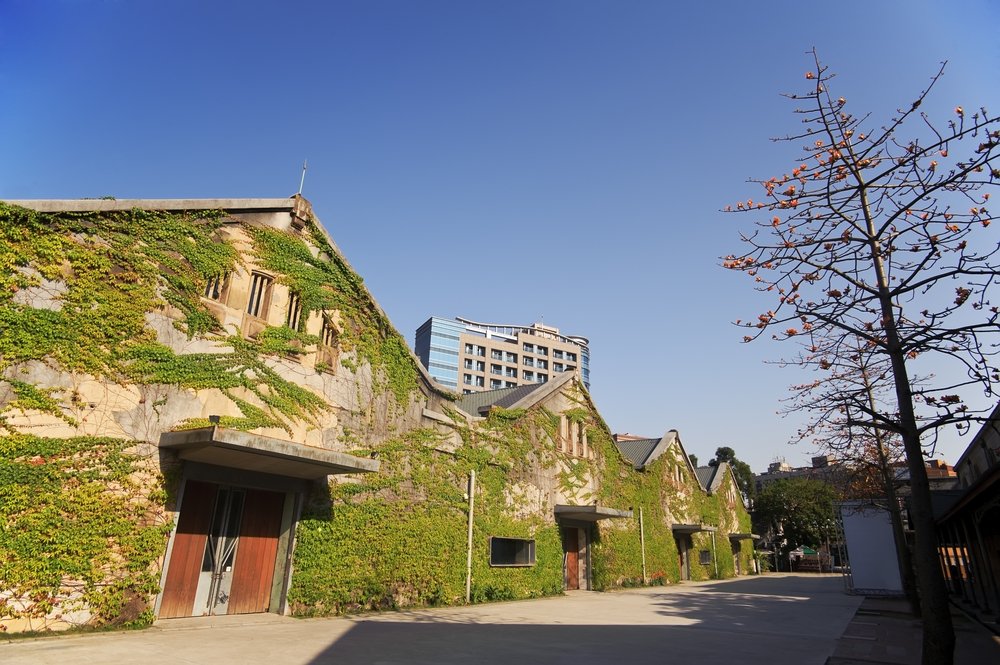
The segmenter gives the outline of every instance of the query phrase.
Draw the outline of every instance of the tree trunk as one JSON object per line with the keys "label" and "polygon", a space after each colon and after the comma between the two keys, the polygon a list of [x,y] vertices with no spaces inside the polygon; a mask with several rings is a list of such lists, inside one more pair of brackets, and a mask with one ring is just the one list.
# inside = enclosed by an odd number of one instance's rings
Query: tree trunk
{"label": "tree trunk", "polygon": [[898,409],[900,431],[910,477],[911,496],[910,505],[911,522],[915,536],[913,558],[919,592],[923,628],[922,665],[953,665],[955,640],[947,589],[939,562],[937,534],[932,512],[930,491],[904,351],[900,339],[897,321],[877,229],[871,211],[866,190],[862,189],[861,198],[868,231],[869,244],[877,285],[882,327],[885,334],[885,350],[891,364]]}

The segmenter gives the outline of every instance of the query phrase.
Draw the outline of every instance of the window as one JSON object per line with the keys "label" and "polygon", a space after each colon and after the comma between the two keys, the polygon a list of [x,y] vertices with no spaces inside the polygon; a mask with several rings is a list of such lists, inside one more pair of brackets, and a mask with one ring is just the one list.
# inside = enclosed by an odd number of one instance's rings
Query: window
{"label": "window", "polygon": [[465,359],[464,362],[464,367],[467,369],[473,369],[474,365],[474,363],[472,359]]}
{"label": "window", "polygon": [[505,356],[505,361],[508,363],[512,363],[516,364],[518,361],[518,357],[516,353],[507,352]]}
{"label": "window", "polygon": [[502,386],[502,381],[495,379],[491,379],[490,382],[490,388],[493,389],[500,389]]}
{"label": "window", "polygon": [[710,565],[712,562],[711,550],[699,550],[699,564],[704,565]]}
{"label": "window", "polygon": [[286,318],[286,325],[293,330],[298,330],[301,318],[302,306],[300,295],[294,292],[289,292],[288,308]]}
{"label": "window", "polygon": [[559,451],[564,452],[576,457],[590,458],[590,452],[586,424],[582,422],[575,422],[564,414],[560,416],[558,435],[557,447]]}
{"label": "window", "polygon": [[481,372],[485,372],[485,362],[483,361],[477,361],[475,367],[476,371]]}
{"label": "window", "polygon": [[523,360],[523,365],[529,367],[533,367],[535,363],[534,359],[529,357],[524,357]]}
{"label": "window", "polygon": [[534,345],[529,343],[524,343],[523,346],[523,351],[531,353],[535,352],[534,351]]}
{"label": "window", "polygon": [[495,364],[491,364],[490,369],[491,374],[502,375],[503,371],[503,366]]}
{"label": "window", "polygon": [[472,383],[472,375],[468,374],[464,374],[463,377],[463,383],[469,385],[473,384]]}
{"label": "window", "polygon": [[536,379],[538,383],[543,383],[547,382],[548,378],[547,374],[541,373],[536,374]]}
{"label": "window", "polygon": [[228,274],[220,274],[209,278],[204,291],[204,297],[215,301],[224,302],[228,293],[229,283],[230,279]]}
{"label": "window", "polygon": [[485,382],[484,381],[484,377],[480,376],[475,376],[474,379],[474,385],[479,387],[483,387]]}
{"label": "window", "polygon": [[338,343],[338,330],[332,321],[328,316],[324,315],[320,341],[323,346],[331,348],[337,347]]}
{"label": "window", "polygon": [[539,355],[546,356],[548,353],[548,348],[544,346],[536,346],[535,351],[535,353]]}
{"label": "window", "polygon": [[516,378],[518,375],[518,370],[515,368],[505,368],[505,376],[510,377]]}
{"label": "window", "polygon": [[507,566],[535,566],[535,539],[490,537],[490,566],[496,567]]}
{"label": "window", "polygon": [[524,371],[522,375],[522,379],[529,381],[534,381],[534,373],[530,371]]}
{"label": "window", "polygon": [[251,278],[251,283],[248,302],[247,303],[247,313],[255,317],[265,318],[270,304],[271,289],[273,284],[273,279],[265,274],[253,272]]}
{"label": "window", "polygon": [[538,359],[536,362],[536,367],[540,369],[547,369],[547,364],[548,364],[546,360]]}
{"label": "window", "polygon": [[567,352],[566,355],[566,359],[567,361],[576,362],[577,358],[576,354],[571,352]]}
{"label": "window", "polygon": [[486,351],[485,347],[476,345],[478,346],[473,347],[475,348],[475,355],[482,357],[485,357],[486,353]]}
{"label": "window", "polygon": [[499,350],[495,349],[491,351],[491,359],[498,360],[502,360],[503,356],[503,352]]}
{"label": "window", "polygon": [[322,313],[322,325],[319,342],[316,354],[316,368],[330,373],[334,373],[338,364],[339,349],[338,345],[339,329],[333,318],[325,312]]}
{"label": "window", "polygon": [[565,369],[562,363],[553,363],[553,368],[552,368],[554,372],[561,372]]}
{"label": "window", "polygon": [[552,355],[554,359],[558,359],[560,360],[564,358],[564,354],[563,351],[559,350],[554,350]]}
{"label": "window", "polygon": [[465,343],[465,353],[470,355],[474,354],[475,345],[467,343],[466,345]]}
{"label": "window", "polygon": [[506,381],[504,386],[508,388],[512,387],[516,387],[518,383],[510,381]]}

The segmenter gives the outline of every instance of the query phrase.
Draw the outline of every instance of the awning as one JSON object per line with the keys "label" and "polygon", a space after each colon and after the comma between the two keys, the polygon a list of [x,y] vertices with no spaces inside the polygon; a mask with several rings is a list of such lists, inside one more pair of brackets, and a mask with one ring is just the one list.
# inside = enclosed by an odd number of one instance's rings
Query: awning
{"label": "awning", "polygon": [[557,519],[570,519],[582,521],[595,522],[603,519],[616,518],[631,518],[634,514],[629,510],[620,510],[594,504],[592,505],[565,505],[561,504],[555,506],[555,515]]}
{"label": "awning", "polygon": [[728,535],[729,539],[734,540],[760,540],[761,536],[756,534],[748,533],[730,533]]}
{"label": "awning", "polygon": [[337,452],[313,447],[290,441],[218,427],[209,427],[165,433],[160,438],[159,447],[178,451],[179,457],[184,460],[226,467],[304,479],[316,479],[333,474],[337,474],[378,471],[380,463],[376,460],[360,458]]}
{"label": "awning", "polygon": [[689,534],[700,532],[713,532],[717,531],[717,527],[708,525],[696,524],[672,524],[672,531],[676,533]]}

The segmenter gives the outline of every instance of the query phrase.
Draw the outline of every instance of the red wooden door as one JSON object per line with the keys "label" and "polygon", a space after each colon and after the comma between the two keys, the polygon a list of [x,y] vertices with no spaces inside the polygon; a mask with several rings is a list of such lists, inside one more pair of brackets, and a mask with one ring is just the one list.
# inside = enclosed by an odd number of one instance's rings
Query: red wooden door
{"label": "red wooden door", "polygon": [[284,502],[284,494],[260,490],[247,490],[244,505],[227,613],[231,614],[268,612]]}
{"label": "red wooden door", "polygon": [[576,528],[565,528],[563,541],[566,566],[566,590],[572,590],[579,589],[579,547],[578,532]]}
{"label": "red wooden door", "polygon": [[218,485],[195,481],[188,481],[185,486],[184,495],[163,591],[159,614],[159,618],[184,617],[192,615],[202,564],[207,536],[211,526]]}

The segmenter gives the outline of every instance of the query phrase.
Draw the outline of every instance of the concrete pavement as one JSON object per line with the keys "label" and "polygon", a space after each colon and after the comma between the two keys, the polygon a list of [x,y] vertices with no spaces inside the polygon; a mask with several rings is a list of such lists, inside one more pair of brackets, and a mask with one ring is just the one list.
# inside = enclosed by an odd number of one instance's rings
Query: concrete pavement
{"label": "concrete pavement", "polygon": [[76,663],[140,663],[144,665],[203,663],[262,663],[287,665],[425,663],[429,664],[486,663],[606,664],[626,660],[630,663],[766,664],[824,665],[855,617],[863,599],[843,594],[840,576],[771,574],[766,576],[606,593],[573,592],[563,597],[462,607],[382,613],[361,616],[302,620],[266,615],[164,620],[144,631],[84,634],[13,640],[0,645],[0,661],[7,665],[64,665]]}

